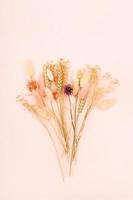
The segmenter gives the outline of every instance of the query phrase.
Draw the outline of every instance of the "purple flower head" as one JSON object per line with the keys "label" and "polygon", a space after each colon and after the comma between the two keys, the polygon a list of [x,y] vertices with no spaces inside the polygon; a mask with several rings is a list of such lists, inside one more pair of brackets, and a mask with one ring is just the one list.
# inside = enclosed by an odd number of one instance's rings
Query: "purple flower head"
{"label": "purple flower head", "polygon": [[72,95],[73,88],[72,88],[71,84],[68,84],[64,86],[64,93],[69,96],[70,95]]}

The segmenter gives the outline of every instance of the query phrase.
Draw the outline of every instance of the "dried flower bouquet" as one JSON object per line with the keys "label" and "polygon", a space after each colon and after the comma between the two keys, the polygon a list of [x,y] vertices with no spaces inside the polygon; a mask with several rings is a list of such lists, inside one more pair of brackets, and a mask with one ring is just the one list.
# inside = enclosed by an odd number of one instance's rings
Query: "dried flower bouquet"
{"label": "dried flower bouquet", "polygon": [[26,89],[26,93],[23,94],[17,97],[17,100],[28,110],[36,116],[36,117],[41,123],[47,132],[52,142],[55,149],[61,172],[63,179],[65,173],[62,161],[64,157],[66,162],[69,167],[69,173],[71,176],[72,169],[72,165],[76,158],[78,148],[83,132],[87,118],[92,109],[96,107],[102,110],[106,109],[114,105],[115,101],[114,99],[108,97],[108,94],[113,92],[118,84],[117,80],[112,78],[112,77],[109,73],[102,74],[99,66],[92,67],[88,65],[82,69],[77,71],[75,77],[71,81],[69,70],[69,64],[68,60],[60,59],[56,63],[50,62],[43,65],[41,72],[37,79],[35,75],[34,67],[31,61],[27,60],[25,63],[25,72],[27,79]]}

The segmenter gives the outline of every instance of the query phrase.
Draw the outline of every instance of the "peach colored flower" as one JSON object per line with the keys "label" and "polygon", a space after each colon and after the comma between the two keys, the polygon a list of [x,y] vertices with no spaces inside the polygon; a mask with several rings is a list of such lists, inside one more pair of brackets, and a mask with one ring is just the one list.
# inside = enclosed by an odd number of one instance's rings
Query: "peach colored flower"
{"label": "peach colored flower", "polygon": [[47,96],[46,95],[44,88],[45,87],[44,84],[44,79],[42,73],[39,75],[38,82],[38,88],[41,96],[43,97]]}
{"label": "peach colored flower", "polygon": [[89,87],[89,83],[87,83],[84,87],[83,86],[79,92],[78,97],[80,100],[86,98],[88,93]]}

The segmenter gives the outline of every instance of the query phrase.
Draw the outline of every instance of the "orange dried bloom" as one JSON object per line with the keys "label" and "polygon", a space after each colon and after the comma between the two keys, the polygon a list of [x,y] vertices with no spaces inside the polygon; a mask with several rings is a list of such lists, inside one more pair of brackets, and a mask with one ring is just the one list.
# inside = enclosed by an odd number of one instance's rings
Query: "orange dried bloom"
{"label": "orange dried bloom", "polygon": [[28,82],[27,87],[31,93],[34,89],[35,91],[38,87],[38,85],[36,81],[32,80]]}

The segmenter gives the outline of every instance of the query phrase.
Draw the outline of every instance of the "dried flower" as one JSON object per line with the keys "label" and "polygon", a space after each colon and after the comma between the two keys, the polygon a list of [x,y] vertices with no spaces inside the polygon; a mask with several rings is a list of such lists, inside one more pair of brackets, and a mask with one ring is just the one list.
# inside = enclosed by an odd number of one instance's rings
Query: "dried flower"
{"label": "dried flower", "polygon": [[82,75],[82,71],[80,70],[78,70],[76,78],[73,85],[73,94],[75,97],[78,93],[80,88],[80,82]]}
{"label": "dried flower", "polygon": [[[87,65],[84,69],[78,71],[74,80],[73,80],[68,83],[69,78],[68,69],[68,60],[61,59],[56,63],[50,62],[43,65],[43,69],[37,80],[35,80],[34,75],[34,67],[31,61],[25,61],[25,71],[27,78],[28,76],[27,92],[22,95],[18,96],[17,99],[26,109],[36,116],[36,117],[41,123],[47,132],[54,146],[62,176],[64,179],[64,171],[63,169],[60,155],[63,154],[68,162],[69,166],[69,173],[71,175],[72,165],[76,157],[79,144],[87,118],[89,114],[92,110],[95,107],[101,110],[105,110],[113,106],[117,101],[113,98],[109,98],[108,94],[112,93],[118,84],[118,81],[111,76],[110,74],[106,73],[102,75],[101,70],[99,66],[91,66]],[[70,97],[65,99],[65,96]],[[59,149],[61,152],[57,153]]]}
{"label": "dried flower", "polygon": [[50,85],[50,83],[47,72],[48,67],[45,63],[43,66],[43,70],[44,82],[45,87],[47,87],[47,89]]}
{"label": "dried flower", "polygon": [[72,88],[71,84],[68,84],[64,86],[64,93],[69,96],[70,95],[72,95],[73,88]]}
{"label": "dried flower", "polygon": [[78,96],[79,100],[84,99],[86,98],[88,93],[89,87],[89,83],[87,83],[84,87],[83,86],[79,92]]}
{"label": "dried flower", "polygon": [[78,108],[78,113],[81,113],[85,105],[85,99],[81,99],[83,100],[80,100]]}
{"label": "dried flower", "polygon": [[58,97],[58,93],[57,92],[53,92],[53,96],[56,101]]}
{"label": "dried flower", "polygon": [[68,61],[63,60],[65,59],[60,59],[58,64],[57,65],[57,90],[59,94],[62,92],[64,84],[67,83],[68,75]]}
{"label": "dried flower", "polygon": [[42,74],[42,72],[39,76],[37,83],[38,83],[38,88],[40,93],[42,97],[45,97],[46,95],[44,89],[45,85],[44,84],[44,78]]}
{"label": "dried flower", "polygon": [[27,87],[31,93],[34,89],[35,91],[38,87],[38,85],[36,81],[32,80],[28,82]]}

